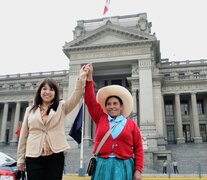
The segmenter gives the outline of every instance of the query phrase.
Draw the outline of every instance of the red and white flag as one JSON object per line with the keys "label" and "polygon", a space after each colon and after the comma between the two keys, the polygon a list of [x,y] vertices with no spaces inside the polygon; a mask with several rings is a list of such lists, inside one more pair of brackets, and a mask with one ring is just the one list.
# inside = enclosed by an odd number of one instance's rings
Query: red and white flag
{"label": "red and white flag", "polygon": [[22,126],[22,123],[17,130],[16,133],[16,135],[19,139],[21,130]]}
{"label": "red and white flag", "polygon": [[106,0],[106,3],[104,8],[103,15],[105,15],[109,8],[110,0]]}

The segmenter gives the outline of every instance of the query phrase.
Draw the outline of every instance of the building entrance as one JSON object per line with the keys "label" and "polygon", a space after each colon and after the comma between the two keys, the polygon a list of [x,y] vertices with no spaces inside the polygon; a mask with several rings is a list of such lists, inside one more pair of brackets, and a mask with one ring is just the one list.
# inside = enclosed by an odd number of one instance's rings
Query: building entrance
{"label": "building entrance", "polygon": [[189,124],[187,125],[183,125],[183,136],[185,140],[186,144],[187,143],[191,142],[191,138],[190,125]]}
{"label": "building entrance", "polygon": [[200,124],[200,132],[203,142],[206,142],[207,140],[206,128],[206,124]]}
{"label": "building entrance", "polygon": [[174,125],[167,125],[167,138],[168,144],[175,144],[175,136],[174,129]]}

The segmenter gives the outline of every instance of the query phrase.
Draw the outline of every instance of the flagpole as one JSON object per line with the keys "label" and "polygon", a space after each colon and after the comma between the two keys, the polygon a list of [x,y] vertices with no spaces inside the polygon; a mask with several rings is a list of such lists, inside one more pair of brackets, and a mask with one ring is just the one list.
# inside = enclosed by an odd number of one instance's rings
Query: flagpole
{"label": "flagpole", "polygon": [[81,177],[85,176],[85,174],[83,164],[83,141],[84,127],[84,120],[85,116],[84,109],[85,109],[84,102],[84,97],[83,99],[83,103],[82,101],[83,105],[82,111],[84,112],[82,112],[83,116],[82,121],[82,126],[81,130],[82,128],[81,132],[82,130],[81,135],[81,139],[80,154],[80,163],[79,172],[79,176],[83,176]]}
{"label": "flagpole", "polygon": [[111,22],[111,12],[109,12],[107,11],[110,11],[109,4],[110,6],[110,0],[106,0],[103,13],[103,16],[105,16],[107,12],[108,12],[109,16],[108,18]]}

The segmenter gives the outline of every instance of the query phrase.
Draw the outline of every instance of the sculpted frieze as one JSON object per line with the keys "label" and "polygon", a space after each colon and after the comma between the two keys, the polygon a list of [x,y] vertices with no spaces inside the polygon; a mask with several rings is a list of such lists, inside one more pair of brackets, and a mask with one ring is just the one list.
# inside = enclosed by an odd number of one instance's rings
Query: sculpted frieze
{"label": "sculpted frieze", "polygon": [[136,48],[132,49],[124,49],[114,50],[110,50],[98,52],[87,52],[83,53],[85,52],[75,54],[71,54],[71,59],[75,60],[84,59],[90,59],[101,58],[105,58],[121,56],[128,56],[135,55],[146,54],[150,53],[148,48]]}
{"label": "sculpted frieze", "polygon": [[13,95],[7,96],[0,96],[0,102],[13,102],[24,101],[28,101],[28,102],[34,99],[34,95],[29,95],[24,94],[20,95],[16,95],[18,96]]}
{"label": "sculpted frieze", "polygon": [[162,87],[162,92],[165,93],[173,93],[178,92],[183,93],[195,91],[193,92],[203,92],[207,90],[207,84],[196,84],[198,85],[188,84],[190,85],[186,85],[172,86]]}

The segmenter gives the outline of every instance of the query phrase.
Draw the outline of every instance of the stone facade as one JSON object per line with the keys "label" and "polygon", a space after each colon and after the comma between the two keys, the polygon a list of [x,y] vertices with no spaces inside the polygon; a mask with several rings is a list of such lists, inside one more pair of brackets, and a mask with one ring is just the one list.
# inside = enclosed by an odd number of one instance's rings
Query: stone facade
{"label": "stone facade", "polygon": [[[207,141],[206,129],[207,117],[207,60],[181,61],[171,62],[167,59],[161,59],[160,47],[160,43],[155,34],[151,34],[151,23],[148,22],[146,13],[89,20],[79,20],[74,30],[74,39],[70,42],[66,42],[63,47],[63,51],[70,61],[69,66],[69,71],[61,72],[50,72],[31,74],[25,74],[2,76],[0,78],[0,131],[1,135],[0,140],[1,143],[7,142],[8,143],[16,142],[15,132],[23,116],[23,113],[27,105],[32,102],[35,91],[38,81],[46,77],[52,77],[60,82],[62,98],[67,98],[70,94],[72,90],[80,68],[82,64],[92,63],[94,68],[94,78],[96,90],[104,86],[112,84],[117,84],[127,87],[132,94],[134,101],[134,107],[131,116],[141,129],[145,151],[145,163],[150,167],[157,162],[171,158],[171,153],[165,149],[167,144],[200,143]],[[95,128],[86,110],[85,112],[84,135],[84,141],[88,146],[92,143]],[[68,117],[66,123],[66,129],[67,133],[78,111],[78,106]],[[69,140],[73,147],[78,146],[70,137]]]}

